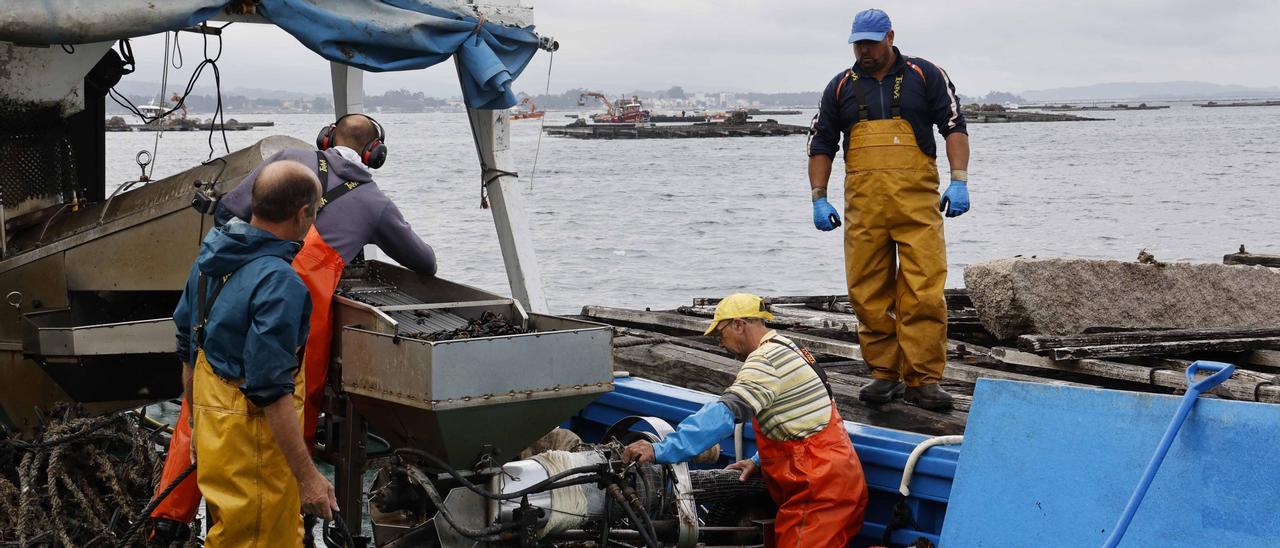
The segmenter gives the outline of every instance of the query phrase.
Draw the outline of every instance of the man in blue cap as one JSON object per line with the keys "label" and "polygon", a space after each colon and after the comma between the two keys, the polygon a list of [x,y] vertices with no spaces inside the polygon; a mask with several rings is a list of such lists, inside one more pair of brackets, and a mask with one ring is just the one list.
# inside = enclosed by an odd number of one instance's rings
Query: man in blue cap
{"label": "man in blue cap", "polygon": [[[886,403],[900,396],[908,403],[932,410],[950,410],[953,398],[938,386],[946,362],[946,307],[943,293],[947,270],[942,218],[959,216],[969,209],[967,165],[969,153],[966,125],[954,87],[945,71],[927,60],[903,55],[894,44],[894,33],[888,14],[875,8],[857,13],[848,40],[857,55],[854,66],[837,74],[825,89],[810,137],[808,174],[812,193],[814,225],[825,232],[840,226],[840,215],[827,200],[827,187],[835,155],[843,146],[845,167],[845,262],[850,301],[858,318],[861,350],[875,380],[860,390],[860,398],[870,403]],[[951,182],[940,196],[933,127],[945,138]]]}

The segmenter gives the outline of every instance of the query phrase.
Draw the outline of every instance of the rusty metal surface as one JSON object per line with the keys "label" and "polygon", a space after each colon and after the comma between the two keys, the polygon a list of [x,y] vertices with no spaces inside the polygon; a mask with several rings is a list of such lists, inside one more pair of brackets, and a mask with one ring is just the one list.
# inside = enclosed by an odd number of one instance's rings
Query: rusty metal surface
{"label": "rusty metal surface", "polygon": [[[128,230],[169,214],[189,209],[194,190],[193,184],[196,180],[213,181],[221,168],[219,161],[208,165],[199,166],[119,195],[110,202],[110,208],[103,217],[106,202],[85,205],[76,211],[64,210],[46,223],[38,223],[13,232],[9,248],[10,256],[0,262],[0,273],[27,263],[114,233]],[[219,191],[224,192],[233,188],[246,175],[268,157],[285,148],[308,148],[312,147],[298,139],[282,136],[270,136],[252,145],[223,157],[227,165],[220,178]],[[191,232],[174,233],[173,238],[187,243]]]}
{"label": "rusty metal surface", "polygon": [[[9,271],[0,271],[0,297],[4,297],[4,301],[0,303],[0,341],[20,343],[22,339],[21,314],[64,308],[69,305],[63,256],[59,254],[30,263],[21,268]],[[4,389],[5,383],[0,381],[0,394]]]}
{"label": "rusty metal surface", "polygon": [[[89,410],[111,410],[172,395],[166,383],[149,382],[176,374],[163,366],[178,364],[169,347],[158,355],[159,339],[152,336],[143,358],[131,361],[119,354],[100,356],[110,348],[75,347],[94,360],[91,371],[77,371],[74,359],[41,357],[46,368],[24,357],[22,314],[74,307],[68,312],[79,319],[103,304],[91,298],[73,305],[72,296],[129,295],[144,299],[134,308],[144,310],[168,307],[182,287],[204,231],[211,225],[189,207],[195,180],[213,180],[222,166],[215,164],[200,166],[119,195],[109,203],[86,204],[76,210],[65,208],[52,217],[14,229],[6,258],[0,262],[0,297],[10,297],[18,307],[0,301],[0,422],[24,428],[34,423],[36,408],[49,409],[72,398],[49,377],[52,372],[64,380],[78,380],[77,394],[96,402]],[[276,135],[228,155],[219,187],[222,192],[234,187],[241,178],[273,153],[288,147],[310,148],[306,142]],[[130,307],[109,309],[108,316],[82,325],[101,324],[140,319],[124,317]],[[142,377],[137,383],[97,384],[82,382],[96,374],[110,380],[126,375]]]}

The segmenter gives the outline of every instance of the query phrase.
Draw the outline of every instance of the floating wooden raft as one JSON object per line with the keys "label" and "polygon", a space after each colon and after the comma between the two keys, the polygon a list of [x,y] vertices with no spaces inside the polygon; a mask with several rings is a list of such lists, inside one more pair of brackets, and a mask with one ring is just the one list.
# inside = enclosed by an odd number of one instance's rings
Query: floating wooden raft
{"label": "floating wooden raft", "polygon": [[1025,122],[1063,122],[1086,121],[1109,121],[1114,120],[1109,118],[1084,117],[1075,115],[1055,113],[1029,112],[1018,110],[996,111],[982,111],[966,109],[962,111],[967,123],[1002,123]]}
{"label": "floating wooden raft", "polygon": [[[983,330],[965,290],[948,290],[949,328],[948,359],[941,384],[956,396],[955,410],[941,414],[897,402],[870,408],[856,398],[861,387],[871,382],[870,371],[862,358],[856,335],[857,322],[844,296],[785,296],[765,297],[776,317],[767,324],[813,352],[831,380],[838,408],[846,420],[934,435],[963,433],[974,385],[979,377],[1172,394],[1186,389],[1185,370],[1194,359],[1214,359],[1237,364],[1237,374],[1212,392],[1217,397],[1280,404],[1280,350],[1280,328],[1241,330],[1168,330],[1097,333],[1067,337],[1026,336],[1017,341],[995,341]],[[710,337],[702,337],[718,299],[703,298],[672,311],[635,310],[597,306],[585,306],[581,315],[615,326],[615,367],[637,376],[714,393],[722,392],[732,381],[741,363]]]}
{"label": "floating wooden raft", "polygon": [[546,135],[584,139],[664,139],[730,137],[762,137],[807,134],[808,127],[767,121],[737,124],[715,123],[664,126],[609,124],[594,124],[555,126],[548,126],[543,128]]}

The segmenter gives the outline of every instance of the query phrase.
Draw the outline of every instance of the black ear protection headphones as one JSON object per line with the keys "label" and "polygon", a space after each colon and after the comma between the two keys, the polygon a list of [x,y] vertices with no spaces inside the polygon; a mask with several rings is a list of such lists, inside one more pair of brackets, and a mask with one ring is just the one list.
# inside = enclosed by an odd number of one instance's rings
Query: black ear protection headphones
{"label": "black ear protection headphones", "polygon": [[362,116],[369,120],[375,127],[377,131],[377,137],[365,144],[359,152],[363,163],[373,169],[378,169],[384,164],[387,156],[388,150],[385,144],[385,132],[380,123],[370,116],[358,113],[350,113],[339,117],[335,122],[324,127],[319,133],[316,140],[316,145],[319,150],[327,150],[334,145],[333,139],[336,127],[343,119],[349,116]]}

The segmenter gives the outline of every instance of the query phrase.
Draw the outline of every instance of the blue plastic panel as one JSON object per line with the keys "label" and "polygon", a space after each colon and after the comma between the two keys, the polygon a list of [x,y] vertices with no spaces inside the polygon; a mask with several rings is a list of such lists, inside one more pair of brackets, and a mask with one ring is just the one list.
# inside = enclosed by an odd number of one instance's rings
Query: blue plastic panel
{"label": "blue plastic panel", "polygon": [[[589,441],[597,441],[607,428],[624,417],[638,415],[659,417],[674,425],[718,396],[638,378],[618,378],[613,391],[603,395],[565,425],[577,432]],[[844,421],[864,470],[870,492],[870,500],[858,544],[878,543],[893,506],[899,498],[897,490],[908,455],[927,436]],[[917,527],[896,531],[893,539],[897,544],[908,544],[921,537],[937,542],[941,531],[957,460],[960,452],[957,446],[931,448],[918,462],[911,485],[912,496],[908,501],[916,518]],[[744,456],[733,455],[733,439],[726,439],[721,444],[723,464],[753,455],[756,451],[753,430],[749,426],[744,433]]]}
{"label": "blue plastic panel", "polygon": [[[978,382],[942,536],[944,547],[1029,546],[1100,547],[1121,513],[1178,406],[1180,397],[1129,392],[982,379]],[[1201,398],[1188,416],[1120,546],[1280,546],[1280,502],[1272,467],[1280,461],[1280,406]]]}

